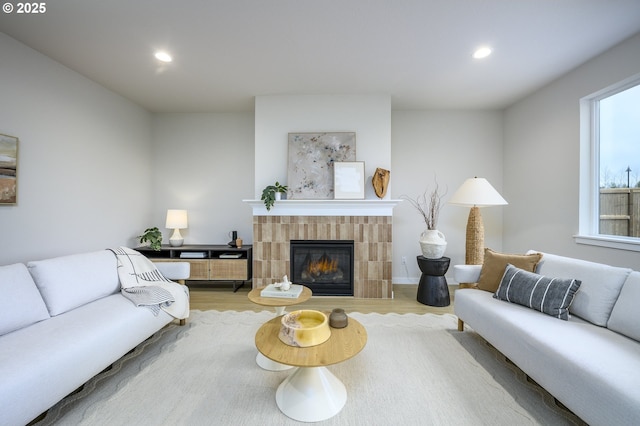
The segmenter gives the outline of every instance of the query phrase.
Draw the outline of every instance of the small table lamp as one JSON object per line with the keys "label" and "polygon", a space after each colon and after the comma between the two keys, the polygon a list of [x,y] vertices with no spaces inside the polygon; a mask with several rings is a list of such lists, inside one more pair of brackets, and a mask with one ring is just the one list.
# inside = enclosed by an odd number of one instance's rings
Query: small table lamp
{"label": "small table lamp", "polygon": [[180,210],[170,209],[167,211],[166,224],[166,228],[175,230],[170,238],[169,242],[171,246],[178,247],[183,245],[184,240],[179,230],[188,228],[187,210]]}
{"label": "small table lamp", "polygon": [[458,190],[454,193],[448,203],[452,204],[471,207],[466,230],[466,239],[465,264],[471,265],[476,264],[476,265],[483,264],[484,256],[484,228],[480,212],[479,207],[498,205],[508,205],[506,201],[492,186],[486,179],[474,177],[466,180]]}

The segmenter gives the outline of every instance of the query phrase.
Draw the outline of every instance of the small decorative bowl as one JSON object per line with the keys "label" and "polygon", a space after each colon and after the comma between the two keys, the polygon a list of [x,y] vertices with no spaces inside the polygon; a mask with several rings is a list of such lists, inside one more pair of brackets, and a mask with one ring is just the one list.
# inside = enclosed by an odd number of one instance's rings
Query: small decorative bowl
{"label": "small decorative bowl", "polygon": [[331,334],[327,316],[323,312],[312,310],[298,310],[287,314],[282,317],[281,324],[281,328],[278,336],[281,341],[289,346],[304,347],[308,347],[318,345],[328,340]]}

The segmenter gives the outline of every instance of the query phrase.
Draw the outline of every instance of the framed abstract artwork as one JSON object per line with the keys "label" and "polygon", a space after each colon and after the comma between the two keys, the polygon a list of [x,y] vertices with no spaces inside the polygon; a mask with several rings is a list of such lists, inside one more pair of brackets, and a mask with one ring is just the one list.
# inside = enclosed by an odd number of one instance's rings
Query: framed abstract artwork
{"label": "framed abstract artwork", "polygon": [[17,203],[17,184],[18,144],[19,138],[7,135],[0,134],[0,205],[13,205]]}
{"label": "framed abstract artwork", "polygon": [[356,161],[356,134],[352,132],[326,132],[322,133],[288,133],[288,199],[334,199],[334,163]]}
{"label": "framed abstract artwork", "polygon": [[334,199],[365,199],[365,187],[364,162],[334,162]]}

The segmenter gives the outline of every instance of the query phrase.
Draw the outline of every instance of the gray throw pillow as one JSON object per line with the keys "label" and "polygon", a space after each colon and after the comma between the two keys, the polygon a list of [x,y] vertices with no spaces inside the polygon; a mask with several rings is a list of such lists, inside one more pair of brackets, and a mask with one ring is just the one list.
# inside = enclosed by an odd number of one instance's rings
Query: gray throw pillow
{"label": "gray throw pillow", "polygon": [[502,300],[528,307],[563,320],[567,320],[569,316],[569,307],[581,284],[580,280],[547,277],[520,269],[508,263],[499,286],[493,297]]}

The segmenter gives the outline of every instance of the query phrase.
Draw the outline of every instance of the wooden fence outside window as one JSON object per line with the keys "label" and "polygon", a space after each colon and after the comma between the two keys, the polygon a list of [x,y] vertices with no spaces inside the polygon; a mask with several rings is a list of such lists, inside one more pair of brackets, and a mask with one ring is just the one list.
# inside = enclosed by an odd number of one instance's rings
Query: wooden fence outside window
{"label": "wooden fence outside window", "polygon": [[640,188],[601,188],[599,199],[600,204],[599,229],[600,234],[621,236],[640,237]]}

